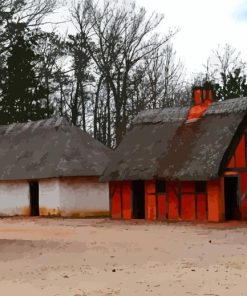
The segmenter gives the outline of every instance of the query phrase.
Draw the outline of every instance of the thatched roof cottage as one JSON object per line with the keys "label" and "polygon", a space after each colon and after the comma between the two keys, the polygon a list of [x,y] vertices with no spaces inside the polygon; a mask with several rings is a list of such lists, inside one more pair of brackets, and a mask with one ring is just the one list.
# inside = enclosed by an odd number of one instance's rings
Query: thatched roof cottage
{"label": "thatched roof cottage", "polygon": [[70,125],[64,118],[52,118],[50,119],[33,122],[11,124],[7,126],[0,126],[0,215],[50,215],[73,216],[86,216],[107,214],[109,210],[109,192],[107,183],[99,183],[99,178],[108,163],[111,152],[112,151],[77,127]]}

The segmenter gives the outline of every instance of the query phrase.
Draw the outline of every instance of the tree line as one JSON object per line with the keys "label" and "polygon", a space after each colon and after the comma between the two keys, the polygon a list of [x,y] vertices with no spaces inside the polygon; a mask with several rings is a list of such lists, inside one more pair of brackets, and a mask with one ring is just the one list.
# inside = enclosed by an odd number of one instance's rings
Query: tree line
{"label": "tree line", "polygon": [[70,14],[70,25],[74,27],[73,34],[61,35],[55,30],[51,32],[43,29],[47,20],[62,3],[57,0],[0,0],[0,124],[7,124],[47,118],[54,116],[64,116],[75,125],[90,133],[103,143],[113,148],[118,145],[134,117],[139,111],[149,108],[160,108],[170,106],[182,106],[191,104],[191,89],[194,85],[210,83],[214,89],[216,99],[220,100],[243,96],[247,94],[246,67],[237,50],[228,45],[214,51],[208,60],[203,72],[190,79],[186,79],[184,66],[177,57],[172,41],[177,30],[169,30],[164,34],[157,34],[159,26],[164,20],[162,15],[155,13],[150,14],[143,8],[136,5],[134,1],[126,2],[106,0],[99,2],[92,0],[75,1],[69,8]]}

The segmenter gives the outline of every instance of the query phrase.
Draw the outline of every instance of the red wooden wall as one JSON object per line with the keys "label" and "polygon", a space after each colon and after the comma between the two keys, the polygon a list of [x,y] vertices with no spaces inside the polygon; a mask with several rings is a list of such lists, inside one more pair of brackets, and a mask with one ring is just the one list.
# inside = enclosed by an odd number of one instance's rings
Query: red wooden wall
{"label": "red wooden wall", "polygon": [[167,211],[168,215],[167,215],[169,220],[177,220],[179,216],[179,197],[178,192],[179,186],[178,188],[178,183],[174,182],[168,182],[167,185],[167,190],[168,206],[169,204]]}
{"label": "red wooden wall", "polygon": [[155,186],[155,182],[151,181],[146,181],[145,184],[145,211],[146,215],[145,215],[148,220],[155,220],[157,219],[156,214],[156,198],[155,191],[156,193]]}
{"label": "red wooden wall", "polygon": [[223,221],[224,219],[224,179],[223,178],[219,179],[210,181],[207,182],[207,193],[208,217],[208,221],[216,222]]}
{"label": "red wooden wall", "polygon": [[247,171],[245,172],[241,172],[239,173],[240,179],[240,208],[241,218],[243,219],[247,219]]}
{"label": "red wooden wall", "polygon": [[114,219],[118,219],[122,218],[122,207],[121,192],[122,186],[121,182],[110,182],[109,186],[110,190],[110,205],[111,217]]}
{"label": "red wooden wall", "polygon": [[[220,180],[207,182],[205,192],[197,192],[196,186],[196,182],[165,182],[166,191],[164,192],[157,192],[156,184],[156,180],[147,180],[145,183],[145,218],[149,220],[158,220],[162,221],[167,220],[178,220],[191,221],[195,220],[200,221],[220,221],[222,217],[222,208],[220,204],[218,196],[220,195]],[[121,182],[110,182],[111,208],[111,217],[114,219],[132,219],[132,183],[129,181],[125,181]]]}
{"label": "red wooden wall", "polygon": [[240,203],[240,207],[241,219],[247,219],[247,129],[242,137],[236,149],[234,154],[231,159],[228,165],[227,169],[225,173],[227,175],[235,175],[239,176],[239,187]]}
{"label": "red wooden wall", "polygon": [[246,137],[247,135],[244,134],[241,139],[236,149],[234,154],[231,159],[228,165],[228,169],[234,169],[232,170],[241,169],[247,168],[247,154]]}
{"label": "red wooden wall", "polygon": [[131,219],[132,217],[132,199],[131,195],[132,193],[131,182],[127,181],[123,181],[125,182],[122,182],[122,204],[123,202],[122,209],[122,218],[125,219]]}
{"label": "red wooden wall", "polygon": [[[156,186],[156,180],[145,180],[145,218],[149,220],[168,220],[201,221],[212,221],[216,222],[224,220],[224,176],[216,180],[207,181],[206,186],[204,191],[198,190],[198,183],[193,181],[183,182],[173,181],[165,182],[166,186],[165,192],[158,192]],[[226,170],[225,175],[239,175],[240,210],[242,219],[247,219],[247,147],[246,143],[247,135],[247,131],[242,137],[237,147],[233,156],[230,161]],[[110,182],[111,217],[115,219],[132,219],[132,181],[124,181],[122,182]]]}
{"label": "red wooden wall", "polygon": [[132,191],[131,186],[131,182],[127,181],[120,182],[118,181],[116,182],[110,182],[110,197],[111,217],[114,219],[122,219],[120,218],[127,219],[131,219],[132,217],[132,196],[131,198]]}

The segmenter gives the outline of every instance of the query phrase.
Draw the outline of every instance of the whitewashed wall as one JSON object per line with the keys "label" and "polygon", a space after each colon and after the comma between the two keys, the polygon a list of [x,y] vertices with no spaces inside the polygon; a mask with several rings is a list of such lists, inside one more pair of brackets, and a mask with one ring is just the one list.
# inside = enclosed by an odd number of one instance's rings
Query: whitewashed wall
{"label": "whitewashed wall", "polygon": [[[109,212],[109,188],[108,183],[99,183],[98,178],[76,177],[69,177],[60,179],[56,178],[39,180],[39,203],[40,215],[44,216],[51,215],[73,216],[80,217],[100,214],[105,214]],[[30,215],[30,202],[29,183],[26,181],[0,181],[0,216]]]}
{"label": "whitewashed wall", "polygon": [[60,213],[60,184],[59,179],[55,178],[51,179],[43,179],[39,180],[39,203],[40,215],[44,216],[51,215],[59,215]]}
{"label": "whitewashed wall", "polygon": [[25,215],[29,215],[30,213],[30,209],[29,190],[29,186],[28,182],[24,181],[1,181],[0,184],[0,216],[4,216]]}
{"label": "whitewashed wall", "polygon": [[97,178],[84,178],[67,178],[61,179],[60,184],[60,193],[61,209],[62,215],[69,216],[82,216],[102,214],[109,212],[109,188],[108,183],[99,183]]}

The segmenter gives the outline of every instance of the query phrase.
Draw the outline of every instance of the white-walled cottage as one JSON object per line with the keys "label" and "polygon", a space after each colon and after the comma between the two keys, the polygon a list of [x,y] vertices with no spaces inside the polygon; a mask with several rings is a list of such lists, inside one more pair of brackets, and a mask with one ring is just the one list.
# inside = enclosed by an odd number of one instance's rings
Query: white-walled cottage
{"label": "white-walled cottage", "polygon": [[63,118],[53,118],[34,122],[12,124],[7,126],[0,126],[0,216],[24,215],[38,216],[55,215],[79,217],[98,215],[106,215],[109,211],[109,194],[108,183],[99,183],[99,178],[108,163],[111,152],[111,150],[77,127],[71,125]]}

